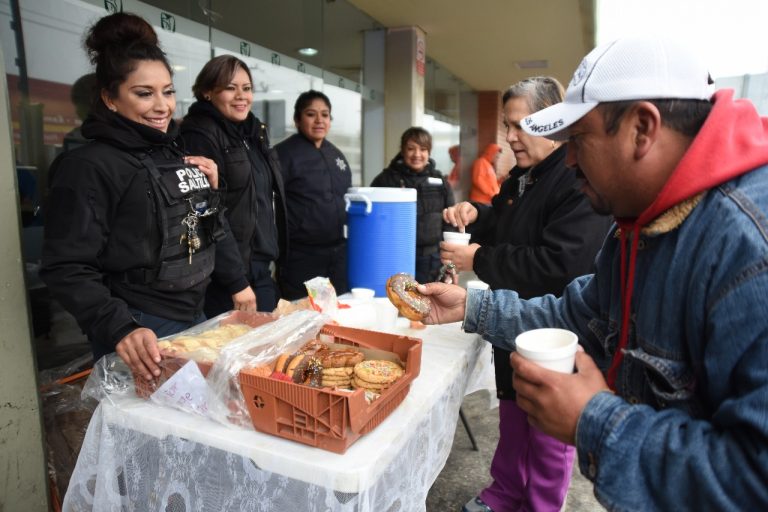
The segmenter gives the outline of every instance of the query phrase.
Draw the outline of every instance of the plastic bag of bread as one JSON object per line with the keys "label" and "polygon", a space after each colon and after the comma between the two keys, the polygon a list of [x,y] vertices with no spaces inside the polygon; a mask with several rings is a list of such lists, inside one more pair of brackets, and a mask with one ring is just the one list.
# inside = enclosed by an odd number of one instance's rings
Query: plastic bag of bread
{"label": "plastic bag of bread", "polygon": [[306,310],[314,310],[311,305],[308,296],[304,298],[293,301],[288,301],[282,298],[278,300],[277,306],[273,312],[274,316],[283,316],[297,311]]}
{"label": "plastic bag of bread", "polygon": [[247,368],[268,376],[272,373],[272,365],[281,353],[295,351],[317,336],[320,330],[329,320],[328,316],[314,311],[302,310],[283,316],[250,331],[224,347],[208,373],[206,380],[208,384],[207,415],[224,424],[233,423],[250,429],[254,429],[243,398],[238,376],[241,370]]}
{"label": "plastic bag of bread", "polygon": [[190,328],[175,334],[161,338],[158,342],[158,347],[164,356],[178,356],[188,360],[192,360],[203,363],[214,363],[223,347],[247,333],[251,330],[275,319],[274,315],[266,313],[235,311],[229,311],[207,320]]}
{"label": "plastic bag of bread", "polygon": [[300,310],[280,317],[271,314],[234,311],[220,315],[175,335],[164,338],[159,343],[163,357],[161,362],[162,376],[150,392],[149,398],[158,403],[209,417],[224,424],[234,424],[253,429],[240,387],[239,374],[244,368],[267,377],[271,374],[273,361],[283,352],[296,350],[310,340],[315,338],[324,324],[330,320],[327,316],[311,310]]}

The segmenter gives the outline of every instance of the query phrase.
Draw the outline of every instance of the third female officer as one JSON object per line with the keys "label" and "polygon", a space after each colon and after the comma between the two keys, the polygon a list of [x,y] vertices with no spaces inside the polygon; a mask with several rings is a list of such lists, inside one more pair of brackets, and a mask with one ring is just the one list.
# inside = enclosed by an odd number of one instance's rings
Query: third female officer
{"label": "third female officer", "polygon": [[346,215],[344,196],[351,184],[351,170],[348,162],[340,150],[326,139],[331,123],[331,104],[329,98],[320,91],[311,90],[301,94],[295,103],[294,119],[298,132],[275,146],[280,158],[286,193],[291,253],[282,262],[279,271],[279,280],[283,297],[290,301],[307,295],[304,282],[316,276],[328,277],[339,295],[348,291],[347,276],[347,252],[344,230]]}

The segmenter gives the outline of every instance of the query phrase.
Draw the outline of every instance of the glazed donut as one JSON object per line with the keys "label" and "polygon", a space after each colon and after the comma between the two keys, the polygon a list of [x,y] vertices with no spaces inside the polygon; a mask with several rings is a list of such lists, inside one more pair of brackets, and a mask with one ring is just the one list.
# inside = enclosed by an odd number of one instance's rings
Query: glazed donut
{"label": "glazed donut", "polygon": [[276,361],[273,370],[278,372],[285,373],[286,368],[286,364],[291,356],[290,354],[284,353],[279,356]]}
{"label": "glazed donut", "polygon": [[305,358],[305,355],[299,354],[291,358],[287,364],[283,373],[289,376],[292,376],[295,370],[299,365]]}
{"label": "glazed donut", "polygon": [[417,282],[408,273],[399,273],[390,277],[387,282],[386,287],[387,296],[392,303],[398,310],[400,314],[411,320],[420,321],[424,319],[429,313],[431,308],[431,303],[427,297],[421,294],[416,290]]}
{"label": "glazed donut", "polygon": [[310,356],[298,356],[294,358],[299,360],[298,364],[286,374],[297,384],[305,384],[314,387],[320,387],[322,380],[322,366],[318,358]]}

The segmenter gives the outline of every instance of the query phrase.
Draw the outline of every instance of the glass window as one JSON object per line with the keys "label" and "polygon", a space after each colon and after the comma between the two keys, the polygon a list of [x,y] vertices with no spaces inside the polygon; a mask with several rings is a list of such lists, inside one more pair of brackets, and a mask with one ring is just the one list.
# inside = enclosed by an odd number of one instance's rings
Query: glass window
{"label": "glass window", "polygon": [[436,118],[435,115],[425,114],[423,127],[431,133],[433,140],[433,147],[430,156],[435,161],[437,169],[441,171],[443,175],[447,177],[454,165],[449,156],[448,150],[451,146],[459,144],[460,128],[457,124]]}
{"label": "glass window", "polygon": [[[19,0],[25,53],[19,56],[9,0],[0,0],[0,34],[6,69],[23,227],[22,234],[36,337],[54,350],[57,346],[56,335],[86,343],[74,321],[47,298],[37,275],[42,243],[42,228],[49,166],[58,153],[85,143],[79,128],[98,92],[93,89],[92,67],[82,46],[83,34],[97,19],[120,8],[144,17],[154,26],[173,68],[177,97],[176,119],[184,117],[194,100],[191,89],[196,77],[211,55],[234,54],[249,64],[254,81],[254,113],[268,124],[273,145],[294,133],[293,106],[300,92],[316,88],[329,96],[333,106],[333,122],[328,138],[346,155],[351,167],[353,185],[362,185],[362,94],[373,94],[362,87],[363,32],[383,27],[345,0],[326,2],[319,0],[144,0]],[[434,135],[433,157],[446,175],[452,167],[447,149],[458,142],[458,93],[465,86],[431,60],[427,72],[425,128]],[[299,55],[298,49],[311,46],[319,51],[315,56]],[[51,329],[51,321],[66,324],[65,328]]]}
{"label": "glass window", "polygon": [[350,165],[352,173],[352,186],[361,186],[361,167],[362,155],[361,151],[362,115],[362,103],[360,93],[336,86],[327,84],[321,89],[330,99],[332,106],[332,115],[333,119],[330,131],[328,135],[328,140],[338,147],[346,157]]}

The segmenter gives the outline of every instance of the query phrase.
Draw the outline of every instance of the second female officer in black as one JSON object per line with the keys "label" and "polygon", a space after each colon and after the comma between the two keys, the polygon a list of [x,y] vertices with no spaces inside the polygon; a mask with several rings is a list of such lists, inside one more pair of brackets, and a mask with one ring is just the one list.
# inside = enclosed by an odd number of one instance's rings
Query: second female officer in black
{"label": "second female officer in black", "polygon": [[[250,112],[253,101],[252,78],[248,66],[238,58],[230,55],[223,55],[211,59],[198,74],[192,90],[198,101],[192,105],[181,126],[181,132],[188,151],[211,158],[217,163],[229,224],[238,244],[239,252],[251,285],[256,295],[258,311],[273,311],[280,297],[278,288],[272,277],[271,264],[286,254],[286,220],[285,199],[279,161],[275,150],[270,148],[266,126]],[[209,317],[233,308],[231,296],[221,283],[213,281],[206,292],[205,312]]]}

